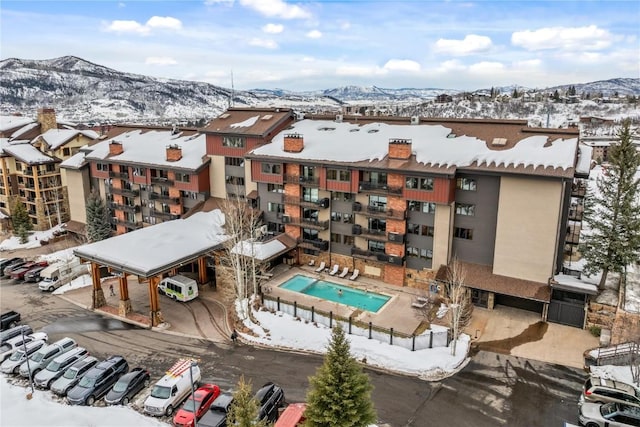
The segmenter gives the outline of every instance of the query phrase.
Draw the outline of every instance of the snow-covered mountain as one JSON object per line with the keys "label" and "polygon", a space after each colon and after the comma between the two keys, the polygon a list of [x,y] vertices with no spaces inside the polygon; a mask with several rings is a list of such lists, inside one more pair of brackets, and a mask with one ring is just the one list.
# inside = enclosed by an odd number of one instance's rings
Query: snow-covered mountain
{"label": "snow-covered mountain", "polygon": [[[463,91],[453,89],[421,88],[403,88],[397,89],[350,86],[307,92],[295,92],[279,89],[274,90],[258,89],[247,91],[237,91],[201,82],[157,78],[121,72],[72,56],[67,56],[48,60],[8,59],[0,61],[0,114],[19,112],[31,116],[38,107],[52,107],[66,120],[79,122],[84,121],[151,122],[202,121],[218,115],[229,106],[289,107],[310,112],[337,112],[347,104],[392,107],[398,115],[415,113],[432,116],[476,117],[479,111],[493,117],[526,118],[503,111],[505,107],[479,108],[471,104],[442,105],[430,103],[437,95],[445,93],[454,97]],[[640,79],[619,79],[561,86],[556,89],[564,91],[571,86],[576,87],[576,93],[590,92],[610,96],[616,93],[620,95],[640,95]],[[500,88],[501,93],[510,93],[512,89]],[[514,85],[519,90],[527,88]],[[552,91],[557,88],[549,88],[544,91]],[[487,93],[491,89],[479,89]]]}

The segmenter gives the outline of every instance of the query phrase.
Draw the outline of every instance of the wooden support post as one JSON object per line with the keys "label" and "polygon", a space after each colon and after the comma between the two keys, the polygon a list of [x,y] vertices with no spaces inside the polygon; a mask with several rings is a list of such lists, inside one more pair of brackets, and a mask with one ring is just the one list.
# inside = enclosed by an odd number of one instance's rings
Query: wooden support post
{"label": "wooden support post", "polygon": [[206,257],[201,257],[199,258],[198,259],[198,274],[199,278],[198,282],[202,285],[208,282],[206,264]]}
{"label": "wooden support post", "polygon": [[101,286],[100,268],[98,264],[92,261],[91,266],[92,288],[92,310],[106,305],[106,301],[103,290]]}
{"label": "wooden support post", "polygon": [[154,276],[149,279],[149,287],[150,309],[150,318],[152,327],[160,325],[163,321],[162,316],[160,311],[158,293],[158,284],[160,280],[160,276]]}
{"label": "wooden support post", "polygon": [[131,302],[128,295],[128,285],[127,278],[125,273],[120,277],[118,277],[120,298],[118,311],[120,316],[125,317],[132,311],[132,307]]}

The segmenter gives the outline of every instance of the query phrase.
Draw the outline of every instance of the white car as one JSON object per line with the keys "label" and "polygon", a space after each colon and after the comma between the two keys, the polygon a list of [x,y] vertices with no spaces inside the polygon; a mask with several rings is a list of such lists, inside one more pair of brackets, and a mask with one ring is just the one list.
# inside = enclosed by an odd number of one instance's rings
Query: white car
{"label": "white car", "polygon": [[26,344],[26,351],[23,349],[18,349],[6,360],[0,365],[0,372],[7,374],[18,374],[21,365],[30,357],[47,344],[47,342],[43,340],[36,340]]}
{"label": "white car", "polygon": [[48,335],[43,332],[32,333],[34,334],[24,335],[19,335],[6,341],[0,348],[0,362],[3,362],[11,356],[15,351],[24,347],[24,344],[37,340],[41,340],[48,341]]}
{"label": "white car", "polygon": [[640,426],[640,407],[622,404],[613,402],[602,404],[596,403],[584,402],[579,407],[579,418],[580,424],[586,427],[635,427]]}

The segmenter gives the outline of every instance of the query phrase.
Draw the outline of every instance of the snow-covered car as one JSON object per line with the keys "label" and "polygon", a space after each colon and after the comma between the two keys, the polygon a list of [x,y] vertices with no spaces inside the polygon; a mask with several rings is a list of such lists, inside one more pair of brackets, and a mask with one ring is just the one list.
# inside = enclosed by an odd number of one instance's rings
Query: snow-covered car
{"label": "snow-covered car", "polygon": [[613,402],[602,404],[596,403],[584,402],[579,408],[579,418],[580,424],[586,427],[635,427],[640,426],[640,407],[625,405],[619,403]]}

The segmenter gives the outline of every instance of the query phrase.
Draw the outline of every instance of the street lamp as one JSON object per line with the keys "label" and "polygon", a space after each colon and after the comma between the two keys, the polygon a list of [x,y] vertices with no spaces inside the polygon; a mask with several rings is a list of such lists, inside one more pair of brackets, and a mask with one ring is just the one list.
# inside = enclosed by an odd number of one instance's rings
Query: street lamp
{"label": "street lamp", "polygon": [[194,427],[198,427],[196,413],[195,388],[194,382],[193,379],[193,372],[192,368],[196,366],[197,366],[197,362],[195,360],[191,360],[189,367],[190,378],[191,388],[191,397],[193,404]]}
{"label": "street lamp", "polygon": [[29,384],[31,389],[31,393],[28,393],[26,397],[29,401],[32,398],[34,391],[29,361],[29,356],[27,352],[26,343],[24,333],[24,327],[21,331],[22,341],[23,345],[23,349],[26,359],[27,369],[29,373],[28,377],[29,379]]}

